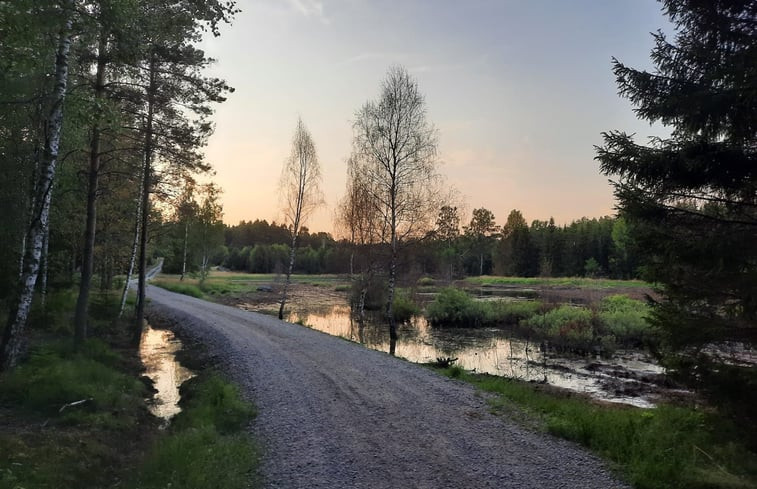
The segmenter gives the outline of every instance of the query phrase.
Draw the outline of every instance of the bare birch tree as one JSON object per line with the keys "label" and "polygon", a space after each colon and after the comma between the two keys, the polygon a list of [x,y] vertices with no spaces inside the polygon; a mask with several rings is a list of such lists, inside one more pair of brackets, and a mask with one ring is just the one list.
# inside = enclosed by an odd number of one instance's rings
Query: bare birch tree
{"label": "bare birch tree", "polygon": [[315,209],[324,202],[320,189],[321,171],[312,137],[299,117],[293,138],[291,153],[285,162],[280,181],[280,194],[282,201],[282,208],[287,224],[291,231],[291,244],[289,262],[281,298],[279,313],[279,319],[282,319],[295,261],[297,239],[303,225]]}
{"label": "bare birch tree", "polygon": [[363,160],[362,171],[367,181],[375,208],[388,229],[384,241],[389,245],[390,251],[386,313],[389,323],[391,347],[397,342],[397,332],[393,309],[397,275],[398,253],[402,241],[429,230],[433,224],[434,214],[439,207],[439,183],[436,130],[426,117],[426,105],[417,83],[403,67],[395,66],[390,68],[383,82],[378,100],[368,102],[358,111],[354,125],[354,152]]}
{"label": "bare birch tree", "polygon": [[[373,250],[376,244],[383,242],[386,235],[387,226],[372,198],[377,192],[369,187],[373,182],[368,178],[368,174],[364,163],[358,155],[352,154],[348,161],[348,170],[345,196],[338,203],[336,214],[336,227],[349,242],[351,246],[350,257],[350,272],[353,282],[353,287],[357,287],[357,302],[353,306],[360,322],[364,319],[365,304],[367,292],[375,270],[374,254]],[[359,262],[356,266],[356,254]],[[356,273],[357,267],[360,271]]]}

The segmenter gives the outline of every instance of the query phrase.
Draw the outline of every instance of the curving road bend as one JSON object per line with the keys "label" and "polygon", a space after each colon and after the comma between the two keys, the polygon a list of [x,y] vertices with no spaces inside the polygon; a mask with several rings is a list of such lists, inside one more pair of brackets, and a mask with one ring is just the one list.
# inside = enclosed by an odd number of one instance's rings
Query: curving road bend
{"label": "curving road bend", "polygon": [[530,431],[506,419],[490,414],[485,401],[471,386],[442,377],[427,369],[328,335],[266,316],[196,299],[151,286],[147,290],[153,312],[174,320],[180,329],[206,343],[213,352],[223,357],[226,368],[258,407],[259,414],[252,429],[265,448],[262,470],[266,487],[273,488],[554,488],[625,488],[597,458],[568,442]]}

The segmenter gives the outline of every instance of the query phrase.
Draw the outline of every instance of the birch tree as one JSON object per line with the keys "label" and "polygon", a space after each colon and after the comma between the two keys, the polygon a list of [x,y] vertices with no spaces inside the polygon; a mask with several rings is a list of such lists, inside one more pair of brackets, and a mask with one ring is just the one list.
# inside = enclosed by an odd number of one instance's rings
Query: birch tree
{"label": "birch tree", "polygon": [[280,192],[282,208],[286,222],[291,232],[291,243],[289,261],[284,286],[282,292],[278,318],[282,319],[295,262],[297,242],[298,236],[304,224],[313,212],[323,201],[320,188],[321,178],[321,172],[313,140],[310,133],[299,117],[292,142],[291,154],[285,162],[280,179]]}
{"label": "birch tree", "polygon": [[23,265],[17,297],[12,306],[2,340],[0,352],[0,368],[7,369],[14,367],[18,360],[25,327],[27,322],[39,270],[44,237],[47,232],[53,185],[57,167],[63,117],[63,107],[68,87],[69,57],[72,41],[72,27],[76,13],[74,0],[67,0],[61,3],[59,14],[61,21],[60,29],[57,35],[57,44],[53,74],[54,85],[50,93],[45,128],[44,148],[41,156],[31,216],[32,220],[27,235],[27,245],[23,259]]}
{"label": "birch tree", "polygon": [[382,84],[379,99],[367,103],[358,111],[354,125],[353,151],[363,160],[361,171],[368,183],[373,204],[387,230],[384,240],[389,247],[390,255],[388,266],[388,294],[386,313],[389,324],[391,346],[396,343],[397,333],[393,307],[397,277],[398,254],[402,242],[410,237],[421,235],[432,227],[434,213],[439,207],[439,175],[437,171],[437,133],[432,124],[427,120],[425,100],[416,81],[403,67],[395,66],[390,68]]}

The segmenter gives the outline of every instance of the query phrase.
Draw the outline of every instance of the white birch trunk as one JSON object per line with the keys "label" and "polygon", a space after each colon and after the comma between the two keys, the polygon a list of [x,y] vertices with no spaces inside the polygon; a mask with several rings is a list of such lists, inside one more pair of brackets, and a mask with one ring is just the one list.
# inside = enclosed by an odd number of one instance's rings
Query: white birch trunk
{"label": "white birch trunk", "polygon": [[73,0],[68,0],[64,6],[66,19],[58,38],[55,67],[55,83],[52,95],[52,105],[46,125],[44,153],[38,179],[36,204],[32,210],[32,220],[27,247],[24,256],[24,263],[17,300],[8,318],[2,341],[2,347],[0,351],[0,369],[9,369],[15,366],[19,359],[24,331],[31,306],[39,269],[45,231],[48,225],[53,183],[56,171],[63,118],[63,105],[66,95],[68,80],[68,60],[71,43],[71,31],[74,13]]}
{"label": "white birch trunk", "polygon": [[[135,215],[134,235],[132,248],[129,265],[122,293],[119,311],[118,318],[122,317],[125,307],[126,300],[131,279],[133,273],[139,244],[142,197],[142,186],[140,185],[140,190],[137,199],[137,203]],[[141,174],[140,176],[140,184],[141,182]]]}

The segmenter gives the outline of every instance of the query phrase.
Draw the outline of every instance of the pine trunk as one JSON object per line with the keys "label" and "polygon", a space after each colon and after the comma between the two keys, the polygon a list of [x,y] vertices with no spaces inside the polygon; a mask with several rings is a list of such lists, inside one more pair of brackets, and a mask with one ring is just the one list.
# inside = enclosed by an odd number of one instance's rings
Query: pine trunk
{"label": "pine trunk", "polygon": [[46,124],[44,153],[36,187],[37,195],[32,213],[33,219],[28,235],[28,241],[24,255],[24,262],[17,299],[13,305],[3,336],[0,352],[0,369],[6,370],[15,366],[18,362],[24,332],[38,275],[44,236],[48,224],[53,184],[56,171],[63,118],[63,105],[66,95],[68,80],[68,60],[71,43],[71,30],[74,13],[74,3],[70,0],[65,3],[66,20],[58,38],[55,68],[55,83],[52,98],[52,106]]}
{"label": "pine trunk", "polygon": [[[86,222],[84,247],[79,294],[77,300],[74,320],[75,334],[74,338],[76,347],[81,346],[87,335],[87,325],[89,301],[93,271],[97,213],[96,205],[100,167],[100,148],[101,130],[97,118],[100,114],[96,114],[96,119],[93,126],[90,150],[88,181]],[[105,34],[101,32],[98,49],[98,58],[94,94],[96,107],[105,94],[106,44]]]}
{"label": "pine trunk", "polygon": [[140,242],[139,248],[138,285],[137,304],[132,339],[132,343],[137,346],[140,342],[143,328],[145,307],[146,271],[147,258],[146,254],[147,236],[149,216],[149,198],[151,186],[151,165],[153,154],[153,122],[157,76],[157,65],[156,56],[153,52],[150,63],[150,80],[148,90],[148,111],[146,123],[143,182],[142,183],[142,208]]}

